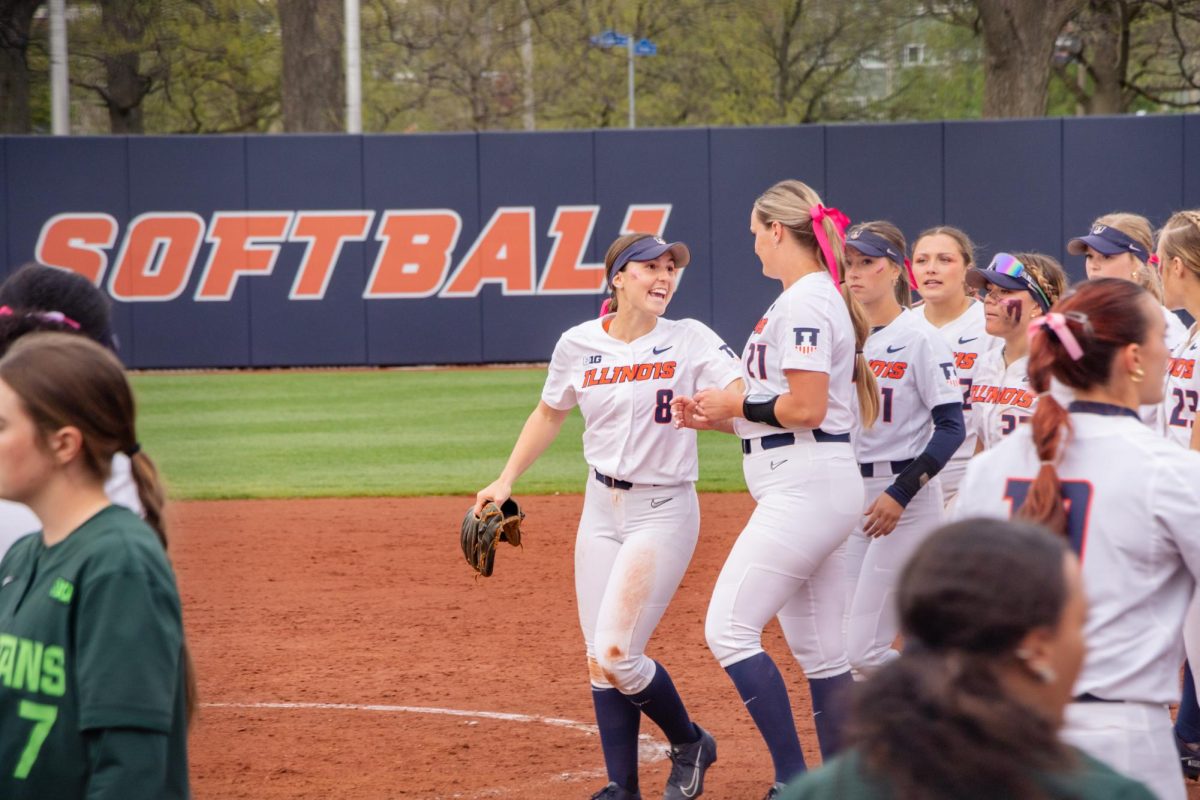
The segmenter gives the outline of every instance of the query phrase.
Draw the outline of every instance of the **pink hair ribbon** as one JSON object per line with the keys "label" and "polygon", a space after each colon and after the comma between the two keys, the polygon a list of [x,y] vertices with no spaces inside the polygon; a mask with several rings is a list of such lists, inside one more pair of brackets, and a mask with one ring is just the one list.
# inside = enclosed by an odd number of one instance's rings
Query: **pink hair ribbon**
{"label": "pink hair ribbon", "polygon": [[912,267],[911,261],[906,257],[904,260],[904,266],[906,270],[909,282],[910,289],[917,290],[918,286]]}
{"label": "pink hair ribbon", "polygon": [[1063,346],[1071,360],[1078,361],[1083,357],[1084,351],[1069,327],[1067,318],[1064,314],[1056,312],[1050,312],[1031,321],[1028,328],[1030,334],[1041,328],[1047,328]]}
{"label": "pink hair ribbon", "polygon": [[[31,311],[25,315],[45,322],[52,322],[65,325],[77,331],[81,329],[81,324],[59,311]],[[10,307],[5,305],[0,307],[0,316],[15,316],[15,311]]]}
{"label": "pink hair ribbon", "polygon": [[600,317],[604,317],[609,313],[609,309],[611,304],[611,298],[606,298],[602,303],[599,315]]}
{"label": "pink hair ribbon", "polygon": [[819,203],[809,209],[814,233],[836,286],[841,289],[841,277],[838,265],[822,222],[826,218],[832,220],[843,242],[846,230],[850,224],[850,219],[836,208],[828,208]]}

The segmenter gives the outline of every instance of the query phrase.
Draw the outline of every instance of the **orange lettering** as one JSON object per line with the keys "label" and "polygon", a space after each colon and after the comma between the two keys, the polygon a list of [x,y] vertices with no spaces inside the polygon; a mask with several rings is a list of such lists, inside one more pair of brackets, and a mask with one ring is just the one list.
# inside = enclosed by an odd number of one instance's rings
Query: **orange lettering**
{"label": "orange lettering", "polygon": [[324,297],[333,271],[345,241],[364,241],[374,215],[374,211],[304,211],[297,213],[294,225],[289,236],[289,241],[307,241],[308,245],[302,258],[288,298],[294,300],[319,300]]}
{"label": "orange lettering", "polygon": [[279,253],[279,243],[285,240],[295,212],[271,212],[248,211],[244,212],[215,212],[205,240],[213,244],[195,295],[196,301],[226,301],[230,299],[240,275],[268,275],[272,272]]}
{"label": "orange lettering", "polygon": [[442,297],[476,297],[485,283],[499,283],[505,295],[525,295],[533,293],[535,280],[534,253],[534,209],[529,207],[516,208],[500,207],[493,215],[444,287],[438,294]]}
{"label": "orange lettering", "polygon": [[430,297],[436,294],[449,269],[453,250],[457,243],[462,225],[461,218],[455,211],[446,209],[429,209],[410,211],[389,211],[385,213],[375,236],[376,240],[383,242],[368,280],[364,298]]}
{"label": "orange lettering", "polygon": [[155,212],[140,215],[132,220],[128,228],[108,284],[109,293],[119,300],[168,301],[179,296],[186,288],[205,230],[205,223],[198,215],[188,212]]}
{"label": "orange lettering", "polygon": [[105,251],[115,243],[118,227],[116,220],[111,215],[100,213],[69,213],[55,215],[44,223],[34,249],[35,259],[40,263],[74,271],[86,277],[95,284],[100,284],[108,264],[108,256]]}
{"label": "orange lettering", "polygon": [[600,292],[604,287],[606,275],[603,264],[581,264],[586,249],[591,239],[599,206],[584,206],[563,206],[558,208],[548,231],[555,241],[547,258],[545,268],[538,286],[538,294],[592,294]]}
{"label": "orange lettering", "polygon": [[672,209],[672,204],[637,204],[628,206],[626,215],[621,227],[621,234],[641,232],[662,236]]}

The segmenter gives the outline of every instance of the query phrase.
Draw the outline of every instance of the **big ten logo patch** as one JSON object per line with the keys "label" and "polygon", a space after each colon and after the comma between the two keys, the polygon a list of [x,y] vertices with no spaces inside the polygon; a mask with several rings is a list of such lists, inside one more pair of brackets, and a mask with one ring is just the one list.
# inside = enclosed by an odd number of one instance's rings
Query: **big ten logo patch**
{"label": "big ten logo patch", "polygon": [[956,369],[965,370],[969,370],[973,368],[978,357],[978,353],[970,352],[954,352],[955,361],[954,365]]}
{"label": "big ten logo patch", "polygon": [[584,356],[583,362],[584,366],[597,364],[602,361],[603,356],[599,354],[592,355]]}
{"label": "big ten logo patch", "polygon": [[582,388],[587,388],[592,386],[651,380],[670,379],[674,377],[677,364],[676,360],[660,362],[635,364],[627,366],[603,367],[599,369],[590,369],[584,372]]}
{"label": "big ten logo patch", "polygon": [[49,592],[49,596],[53,599],[61,603],[69,605],[72,599],[74,590],[73,584],[65,579],[60,577],[55,580]]}
{"label": "big ten logo patch", "polygon": [[795,341],[795,349],[802,354],[811,354],[817,351],[818,345],[819,329],[807,327],[794,327]]}
{"label": "big ten logo patch", "polygon": [[[466,247],[458,247],[465,225],[458,212],[448,208],[316,210],[219,210],[207,219],[191,211],[150,211],[136,215],[123,226],[109,213],[74,212],[55,215],[43,223],[33,254],[38,262],[78,272],[125,302],[167,302],[181,296],[191,287],[194,302],[228,302],[244,281],[295,270],[288,298],[294,301],[322,301],[341,261],[357,261],[367,252],[369,271],[361,295],[367,299],[477,296],[486,284],[496,284],[504,295],[552,295],[595,294],[605,291],[605,264],[587,262],[600,206],[557,206],[543,236],[551,242],[544,260],[538,257],[539,232],[534,207],[498,207]],[[635,204],[627,206],[620,233],[644,231],[660,235],[666,230],[671,204]],[[343,249],[360,249],[342,260]]]}
{"label": "big ten logo patch", "polygon": [[900,379],[904,377],[908,366],[907,362],[899,361],[892,362],[884,360],[870,360],[869,366],[876,377],[883,379]]}

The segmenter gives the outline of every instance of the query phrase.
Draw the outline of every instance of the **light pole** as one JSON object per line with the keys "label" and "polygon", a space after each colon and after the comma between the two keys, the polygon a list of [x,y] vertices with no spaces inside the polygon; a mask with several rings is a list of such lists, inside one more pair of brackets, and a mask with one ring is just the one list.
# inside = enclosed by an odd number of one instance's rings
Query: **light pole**
{"label": "light pole", "polygon": [[607,50],[619,47],[626,49],[628,61],[627,73],[628,77],[628,127],[632,129],[636,127],[635,79],[635,57],[644,56],[653,56],[657,54],[657,45],[647,38],[636,39],[635,35],[620,33],[610,29],[589,38],[592,45]]}

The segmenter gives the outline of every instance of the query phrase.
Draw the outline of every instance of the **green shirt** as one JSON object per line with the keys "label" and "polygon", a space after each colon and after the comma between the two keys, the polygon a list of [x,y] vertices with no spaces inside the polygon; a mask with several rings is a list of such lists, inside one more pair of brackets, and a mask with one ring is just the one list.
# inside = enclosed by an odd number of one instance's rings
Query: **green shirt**
{"label": "green shirt", "polygon": [[[892,796],[885,781],[879,781],[865,774],[861,758],[856,751],[851,750],[837,757],[824,766],[805,775],[787,787],[778,800],[887,800]],[[1069,773],[1043,776],[1037,781],[1050,797],[1060,800],[1155,800],[1154,795],[1141,783],[1119,774],[1106,765],[1082,752],[1075,750],[1080,760],[1078,769]]]}
{"label": "green shirt", "polygon": [[108,506],[54,546],[46,547],[39,533],[18,540],[0,562],[0,799],[17,800],[118,797],[169,800],[188,797],[185,695],[181,607],[173,573],[155,533],[138,516],[120,506]]}

